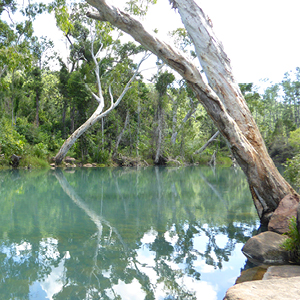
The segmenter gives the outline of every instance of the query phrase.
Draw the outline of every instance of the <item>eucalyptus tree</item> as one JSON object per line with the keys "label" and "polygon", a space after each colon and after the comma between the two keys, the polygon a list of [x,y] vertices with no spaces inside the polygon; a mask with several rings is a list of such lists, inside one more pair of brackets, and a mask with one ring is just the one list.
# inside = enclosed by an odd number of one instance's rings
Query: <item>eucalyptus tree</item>
{"label": "eucalyptus tree", "polygon": [[[80,136],[98,121],[109,114],[114,109],[117,107],[127,92],[131,88],[131,84],[135,79],[139,72],[140,64],[149,56],[146,54],[142,57],[139,64],[133,66],[129,72],[130,76],[127,80],[127,84],[123,85],[119,94],[116,100],[112,90],[112,83],[114,70],[118,70],[123,61],[115,61],[123,56],[118,53],[117,46],[120,42],[118,38],[114,41],[112,35],[113,28],[108,24],[96,24],[88,20],[83,20],[86,22],[80,24],[76,21],[68,26],[66,33],[72,32],[78,41],[76,45],[70,41],[73,51],[73,57],[76,57],[76,62],[78,70],[80,69],[81,76],[85,83],[85,89],[98,104],[95,110],[92,114],[81,126],[76,129],[64,143],[59,151],[53,159],[58,164],[62,161],[68,151]],[[139,47],[138,51],[125,51],[125,57],[136,54],[144,50]],[[78,96],[80,102],[81,96],[74,90],[73,96]],[[64,27],[66,21],[61,23]],[[106,97],[110,100],[105,102]],[[106,102],[110,102],[109,106]],[[75,10],[75,17],[77,15]]]}
{"label": "eucalyptus tree", "polygon": [[247,178],[257,212],[262,222],[267,223],[281,199],[288,194],[295,192],[279,173],[269,155],[261,134],[233,75],[229,59],[214,32],[211,20],[193,0],[170,0],[171,5],[178,10],[184,25],[194,45],[196,54],[208,81],[207,83],[195,65],[185,58],[183,54],[157,38],[154,34],[147,32],[140,22],[130,15],[106,1],[102,0],[85,0],[96,9],[88,13],[88,16],[100,21],[107,21],[130,35],[147,49],[151,51],[183,77],[194,92],[197,98],[206,109],[221,133],[227,141],[232,153],[243,170]]}

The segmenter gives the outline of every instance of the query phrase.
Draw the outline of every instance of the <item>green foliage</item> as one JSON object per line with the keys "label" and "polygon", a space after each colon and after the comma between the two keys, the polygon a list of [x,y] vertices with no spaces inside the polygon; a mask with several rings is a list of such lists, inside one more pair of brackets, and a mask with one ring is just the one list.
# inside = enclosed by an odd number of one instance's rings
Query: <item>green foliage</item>
{"label": "green foliage", "polygon": [[49,153],[47,147],[48,146],[42,143],[39,143],[33,146],[33,152],[34,156],[38,157],[39,158],[46,158]]}
{"label": "green foliage", "polygon": [[292,159],[295,154],[295,149],[289,144],[287,142],[285,137],[279,135],[274,138],[272,143],[269,145],[268,150],[271,157],[276,164],[280,164],[285,163],[288,159]]}
{"label": "green foliage", "polygon": [[27,154],[20,160],[20,167],[23,168],[34,168],[49,169],[50,167],[48,160]]}
{"label": "green foliage", "polygon": [[101,164],[108,164],[109,158],[110,160],[110,155],[109,151],[104,149],[104,150],[98,147],[94,147],[94,150],[92,150],[92,158],[91,156],[92,161]]}
{"label": "green foliage", "polygon": [[0,153],[5,155],[6,158],[8,158],[13,154],[20,155],[21,157],[24,153],[24,147],[26,143],[26,140],[24,136],[18,133],[14,127],[12,126],[10,122],[2,119],[3,120],[0,120]]}
{"label": "green foliage", "polygon": [[157,2],[157,0],[128,0],[126,3],[127,5],[125,9],[127,11],[135,15],[143,16],[146,15],[147,12],[149,8],[149,4],[156,4]]}
{"label": "green foliage", "polygon": [[175,76],[167,71],[163,72],[165,73],[160,74],[155,85],[156,90],[158,91],[160,96],[162,96],[166,94],[167,90],[171,83],[175,80]]}
{"label": "green foliage", "polygon": [[42,133],[41,130],[32,123],[30,123],[24,118],[17,118],[15,130],[21,135],[24,136],[29,144],[33,145],[38,143],[45,142],[44,138],[45,138]]}
{"label": "green foliage", "polygon": [[298,152],[300,149],[300,128],[299,128],[295,130],[290,132],[290,136],[288,140],[290,145],[296,149]]}
{"label": "green foliage", "polygon": [[285,178],[296,187],[299,188],[300,186],[300,154],[298,154],[291,159],[287,159],[286,163],[283,165],[285,165],[285,169],[284,174]]}
{"label": "green foliage", "polygon": [[300,234],[297,227],[297,221],[295,217],[291,217],[289,224],[289,229],[287,233],[288,237],[284,242],[282,246],[285,250],[290,252],[291,258],[294,263],[300,264]]}
{"label": "green foliage", "polygon": [[67,6],[63,4],[61,5],[57,5],[55,9],[56,24],[58,28],[62,30],[63,33],[67,35],[74,27],[71,21],[70,22],[70,18]]}
{"label": "green foliage", "polygon": [[1,0],[0,9],[0,16],[4,10],[8,10],[12,12],[15,12],[17,8],[17,6],[15,0]]}

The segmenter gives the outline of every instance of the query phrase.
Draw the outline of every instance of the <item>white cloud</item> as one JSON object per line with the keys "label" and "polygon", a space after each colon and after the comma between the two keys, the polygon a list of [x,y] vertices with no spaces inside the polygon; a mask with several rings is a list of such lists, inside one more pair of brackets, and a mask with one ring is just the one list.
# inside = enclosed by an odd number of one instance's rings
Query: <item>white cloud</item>
{"label": "white cloud", "polygon": [[126,284],[122,281],[119,281],[119,283],[113,287],[114,290],[116,294],[120,295],[122,300],[137,300],[144,299],[145,297],[145,293],[141,288],[141,286],[137,279],[134,279],[130,284]]}
{"label": "white cloud", "polygon": [[183,281],[188,290],[195,293],[197,299],[213,300],[217,300],[217,296],[218,286],[216,285],[214,286],[209,283],[205,281],[198,281],[190,277],[185,276]]}

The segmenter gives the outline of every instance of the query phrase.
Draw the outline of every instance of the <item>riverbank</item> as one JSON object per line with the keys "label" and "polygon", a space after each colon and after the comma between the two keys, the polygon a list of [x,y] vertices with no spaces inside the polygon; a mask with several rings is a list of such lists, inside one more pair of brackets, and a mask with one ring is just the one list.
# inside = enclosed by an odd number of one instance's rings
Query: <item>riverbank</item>
{"label": "riverbank", "polygon": [[243,271],[233,287],[229,288],[225,296],[224,300],[246,300],[259,299],[263,300],[271,299],[275,300],[292,299],[300,299],[300,274],[299,255],[299,229],[300,212],[299,197],[296,195],[288,195],[282,199],[274,213],[268,225],[268,230],[250,238],[243,247],[242,251],[249,261],[258,266]]}

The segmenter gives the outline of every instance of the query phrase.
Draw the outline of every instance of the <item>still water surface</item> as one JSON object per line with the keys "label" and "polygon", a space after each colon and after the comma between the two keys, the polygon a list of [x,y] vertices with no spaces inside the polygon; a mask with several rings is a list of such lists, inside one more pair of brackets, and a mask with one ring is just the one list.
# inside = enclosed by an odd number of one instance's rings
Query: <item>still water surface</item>
{"label": "still water surface", "polygon": [[226,291],[235,281],[247,262],[241,251],[242,246],[257,230],[259,223],[243,172],[227,168],[191,167],[171,168],[148,167],[144,168],[104,168],[40,171],[0,171],[0,280],[0,298],[4,300],[13,299],[65,299],[128,299],[132,300],[151,299],[199,299],[210,300],[223,299]]}

